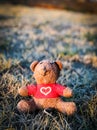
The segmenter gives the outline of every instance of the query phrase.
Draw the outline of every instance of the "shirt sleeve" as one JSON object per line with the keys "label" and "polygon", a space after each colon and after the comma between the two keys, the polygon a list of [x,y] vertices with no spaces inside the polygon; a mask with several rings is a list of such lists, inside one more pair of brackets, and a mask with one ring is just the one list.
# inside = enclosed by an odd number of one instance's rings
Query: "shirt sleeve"
{"label": "shirt sleeve", "polygon": [[36,86],[34,85],[28,85],[27,87],[28,91],[28,95],[31,96],[31,95],[34,96],[36,92]]}
{"label": "shirt sleeve", "polygon": [[63,91],[65,90],[66,86],[63,86],[59,84],[58,83],[56,87],[58,87],[56,89],[57,93],[61,96],[63,96]]}

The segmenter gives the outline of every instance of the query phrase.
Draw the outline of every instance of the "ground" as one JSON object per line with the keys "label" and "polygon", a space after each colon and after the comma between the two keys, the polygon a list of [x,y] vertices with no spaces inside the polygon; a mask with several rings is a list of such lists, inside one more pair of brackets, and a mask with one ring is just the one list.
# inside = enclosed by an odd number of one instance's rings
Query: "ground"
{"label": "ground", "polygon": [[[0,5],[0,104],[0,130],[96,130],[97,126],[97,64],[97,15],[93,15],[81,13],[62,10],[52,10],[41,8],[34,8],[22,6]],[[49,59],[54,60],[58,59],[62,61],[63,65],[63,69],[57,82],[63,85],[66,85],[72,88],[74,92],[74,97],[70,99],[65,99],[62,97],[63,100],[70,100],[75,102],[77,106],[77,111],[74,115],[69,117],[55,110],[47,110],[45,111],[41,110],[37,112],[24,114],[19,112],[16,108],[18,101],[24,97],[19,96],[17,92],[18,88],[19,88],[30,83],[35,83],[32,72],[29,67],[30,63],[35,60],[41,60],[43,59]],[[25,98],[30,98],[29,96]]]}

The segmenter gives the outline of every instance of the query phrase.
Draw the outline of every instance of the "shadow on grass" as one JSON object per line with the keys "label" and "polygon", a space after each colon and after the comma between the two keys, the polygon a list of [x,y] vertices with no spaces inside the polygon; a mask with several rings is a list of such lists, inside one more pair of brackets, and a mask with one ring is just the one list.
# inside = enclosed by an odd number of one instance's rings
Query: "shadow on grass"
{"label": "shadow on grass", "polygon": [[13,16],[4,15],[0,14],[0,22],[2,20],[6,20],[16,18]]}

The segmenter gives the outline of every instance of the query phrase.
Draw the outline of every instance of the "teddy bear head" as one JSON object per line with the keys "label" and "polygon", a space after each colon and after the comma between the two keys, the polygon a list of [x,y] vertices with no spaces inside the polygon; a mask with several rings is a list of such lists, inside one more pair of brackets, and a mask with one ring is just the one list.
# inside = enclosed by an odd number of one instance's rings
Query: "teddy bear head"
{"label": "teddy bear head", "polygon": [[58,79],[60,71],[62,68],[62,64],[59,60],[57,61],[43,60],[39,62],[37,61],[33,61],[31,65],[30,66],[31,69],[34,73],[34,77],[38,85],[39,84],[49,84],[56,83],[57,78]]}

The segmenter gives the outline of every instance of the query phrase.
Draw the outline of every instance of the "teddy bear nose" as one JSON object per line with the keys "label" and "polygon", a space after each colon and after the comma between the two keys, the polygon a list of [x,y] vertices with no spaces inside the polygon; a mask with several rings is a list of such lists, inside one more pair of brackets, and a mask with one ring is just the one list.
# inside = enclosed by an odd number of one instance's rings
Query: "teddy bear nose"
{"label": "teddy bear nose", "polygon": [[44,72],[48,70],[45,69],[47,68],[45,67],[43,68]]}
{"label": "teddy bear nose", "polygon": [[43,67],[44,75],[45,75],[47,71],[46,67]]}

